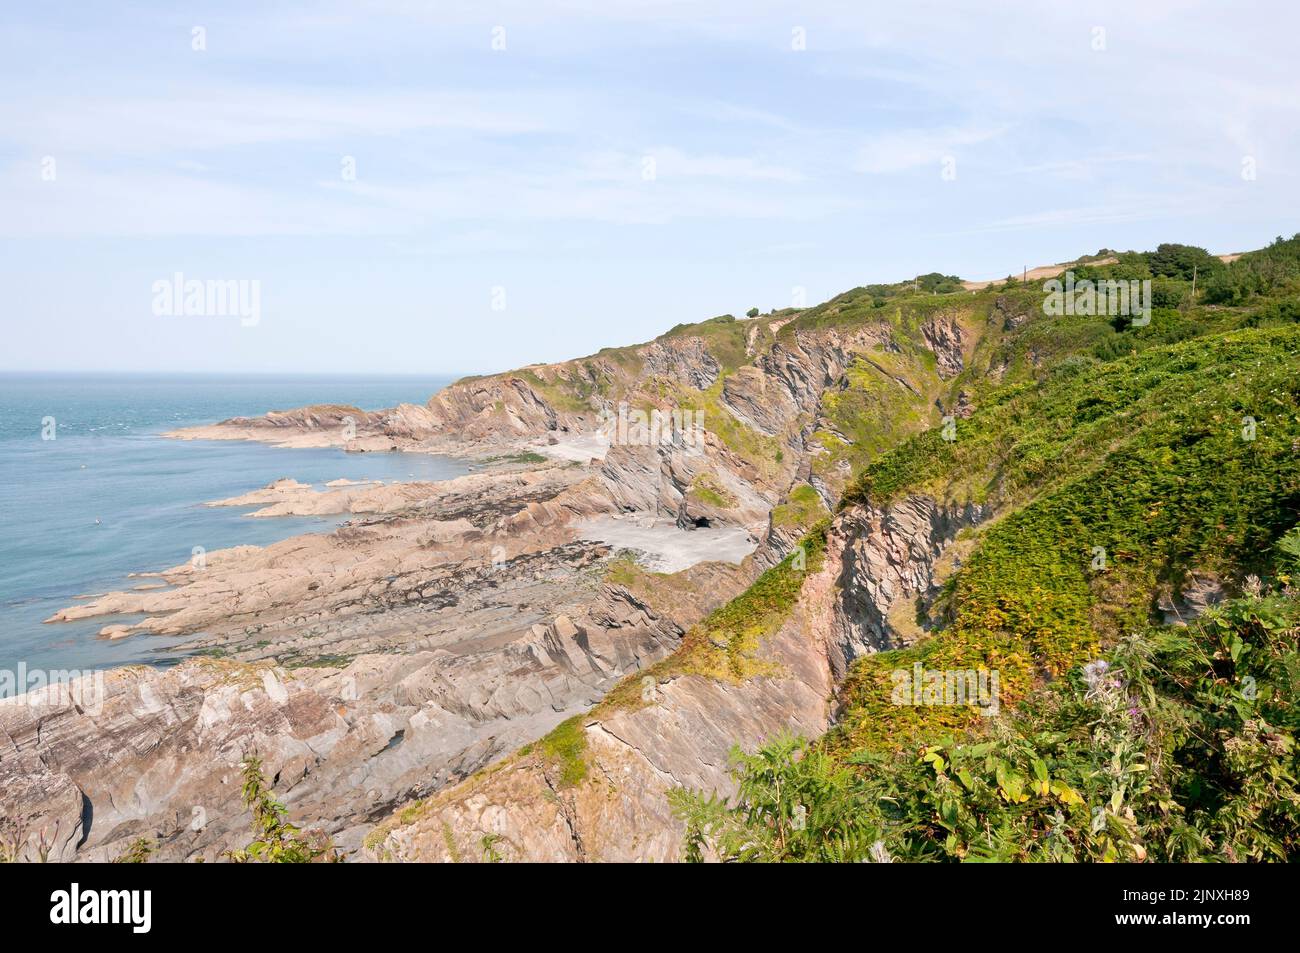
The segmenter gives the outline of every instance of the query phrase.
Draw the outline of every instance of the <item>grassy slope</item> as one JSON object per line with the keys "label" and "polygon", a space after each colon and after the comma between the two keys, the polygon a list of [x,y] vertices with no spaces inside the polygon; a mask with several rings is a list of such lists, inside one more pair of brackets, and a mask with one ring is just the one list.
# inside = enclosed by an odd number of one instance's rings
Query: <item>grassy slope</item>
{"label": "grassy slope", "polygon": [[[869,469],[848,498],[882,502],[911,491],[996,502],[1013,510],[987,530],[951,588],[948,626],[918,649],[874,656],[857,665],[844,691],[852,713],[846,731],[857,743],[903,745],[916,732],[968,724],[975,716],[969,709],[894,707],[886,689],[891,670],[921,661],[928,669],[999,669],[1006,699],[1022,698],[1041,678],[1060,676],[1128,629],[1145,623],[1156,582],[1180,583],[1192,568],[1232,576],[1255,569],[1275,539],[1300,520],[1300,416],[1300,325],[1276,329],[1239,331],[1151,349],[1101,366],[1072,368],[1037,385],[1015,385],[961,426],[957,440],[949,445],[932,432],[913,440]],[[1244,439],[1242,420],[1249,415],[1257,421],[1254,440]],[[1093,570],[1098,546],[1106,551],[1105,570]]]}
{"label": "grassy slope", "polygon": [[[648,704],[643,693],[648,678],[656,684],[685,674],[735,681],[773,672],[772,664],[758,657],[759,644],[782,625],[796,603],[806,572],[820,569],[824,555],[828,521],[821,522],[805,537],[802,548],[762,574],[743,594],[713,612],[686,633],[680,647],[668,657],[618,683],[592,711],[567,720],[536,744],[520,752],[525,756],[535,751],[551,763],[563,788],[581,783],[588,775],[582,726],[593,719],[617,710],[635,709]],[[634,567],[623,567],[613,581],[630,581],[639,573]]]}
{"label": "grassy slope", "polygon": [[[945,593],[946,625],[920,646],[861,659],[845,681],[841,724],[802,760],[779,743],[740,763],[741,807],[726,813],[707,800],[681,806],[693,839],[704,837],[726,853],[727,831],[740,825],[735,857],[824,860],[862,855],[862,836],[916,859],[1145,859],[1150,848],[1169,858],[1278,858],[1296,849],[1298,809],[1294,736],[1300,669],[1295,646],[1300,608],[1273,545],[1300,517],[1300,239],[1292,239],[1215,273],[1219,287],[1257,289],[1230,308],[1192,305],[1189,286],[1182,310],[1160,309],[1149,327],[1134,329],[1103,319],[1039,319],[997,341],[973,362],[975,373],[1002,368],[999,387],[971,378],[979,409],[951,443],[929,430],[872,462],[844,501],[885,503],[910,492],[995,503],[1001,510]],[[919,661],[928,669],[997,669],[1005,698],[1021,708],[1000,719],[982,719],[969,707],[891,705],[891,672]],[[1177,585],[1192,568],[1239,580],[1251,572],[1276,576],[1275,594],[1233,603],[1190,630],[1169,630],[1152,621],[1153,593],[1160,582]],[[772,793],[806,790],[823,822],[766,855],[758,846],[788,822]],[[1119,675],[1083,683],[1079,664],[1104,652]],[[1016,297],[1037,294],[1010,288],[1007,311],[1018,312]],[[1096,546],[1106,550],[1105,569],[1094,569]]]}
{"label": "grassy slope", "polygon": [[[866,446],[846,502],[890,500],[912,491],[997,504],[1001,512],[947,590],[947,625],[921,646],[859,660],[844,684],[842,724],[800,760],[769,749],[754,757],[791,792],[829,799],[825,818],[766,859],[861,858],[863,838],[916,859],[1144,859],[1150,842],[1169,858],[1285,856],[1294,845],[1300,806],[1295,790],[1294,699],[1300,680],[1295,641],[1300,609],[1289,593],[1232,604],[1192,629],[1172,632],[1151,622],[1152,592],[1195,567],[1239,579],[1248,571],[1277,572],[1272,544],[1300,518],[1300,237],[1251,255],[1210,275],[1215,304],[1194,303],[1186,277],[1157,271],[1164,304],[1148,327],[1135,329],[1103,318],[1043,318],[1038,286],[916,296],[905,288],[857,289],[798,315],[776,334],[886,320],[910,343],[926,317],[943,311],[985,331],[965,372],[945,387],[929,385],[918,402],[879,388],[895,366],[854,365],[846,396],[824,408],[836,427]],[[681,650],[648,673],[747,677],[757,671],[752,648],[790,612],[803,578],[788,559],[691,632]],[[967,708],[890,706],[888,673],[918,660],[931,669],[997,667],[1006,699],[1021,704],[1001,719],[979,719]],[[777,797],[770,817],[748,805],[683,808],[692,835],[723,837],[730,824],[751,854],[790,819]],[[533,747],[558,765],[563,783],[580,783],[586,771],[576,719]],[[934,417],[922,406],[969,391],[978,409],[949,444],[934,429],[903,440]],[[1103,652],[1124,672],[1116,691],[1083,684],[1078,664]],[[1125,255],[1117,266],[1094,268],[1094,277],[1144,277],[1152,271],[1143,256]],[[740,322],[715,321],[706,331],[728,349],[723,370],[732,370]],[[601,707],[639,705],[639,676],[614,689]],[[1265,688],[1246,710],[1236,687],[1257,675]],[[921,368],[926,357],[908,344],[887,359]],[[746,429],[732,438],[751,456],[770,453]],[[811,535],[811,569],[821,560],[821,529]],[[1094,571],[1095,546],[1106,551],[1106,570]],[[758,784],[751,759],[741,794]],[[1255,419],[1254,440],[1243,438],[1244,418]],[[1021,327],[1000,326],[1011,315],[1031,318]],[[1291,826],[1281,838],[1268,835],[1269,824]]]}
{"label": "grassy slope", "polygon": [[[795,333],[876,323],[891,327],[898,352],[876,349],[856,362],[842,391],[827,395],[821,410],[830,425],[815,437],[826,452],[815,457],[814,471],[834,487],[843,483],[845,473],[855,473],[891,445],[937,421],[936,400],[950,402],[959,381],[947,386],[938,379],[934,356],[923,344],[919,327],[930,315],[941,310],[958,314],[969,324],[983,326],[992,310],[995,293],[911,294],[911,284],[873,287],[889,297],[873,298],[868,289],[858,289],[811,309],[780,311],[745,321],[726,315],[695,323],[677,325],[655,341],[698,337],[721,367],[719,379],[703,390],[671,381],[646,378],[640,345],[605,349],[594,355],[553,365],[534,365],[493,377],[519,377],[557,411],[575,413],[591,412],[593,398],[703,411],[704,425],[733,453],[765,479],[774,480],[782,471],[787,435],[768,436],[733,416],[721,399],[727,377],[754,361],[748,353],[763,354],[777,341],[792,347]],[[774,335],[770,325],[786,322]],[[457,384],[484,378],[468,376]],[[945,280],[934,287],[950,287]]]}

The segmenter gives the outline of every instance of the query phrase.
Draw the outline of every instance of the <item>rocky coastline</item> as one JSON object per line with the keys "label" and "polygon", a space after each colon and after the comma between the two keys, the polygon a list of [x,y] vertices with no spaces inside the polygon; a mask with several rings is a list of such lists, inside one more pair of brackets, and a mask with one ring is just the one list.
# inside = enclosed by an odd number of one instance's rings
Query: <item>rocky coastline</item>
{"label": "rocky coastline", "polygon": [[[535,830],[570,829],[566,795],[546,798],[547,772],[517,753],[678,649],[693,627],[782,557],[837,496],[853,469],[834,403],[853,373],[875,374],[891,399],[915,404],[941,392],[972,352],[973,331],[952,315],[932,323],[903,347],[886,325],[789,334],[781,317],[702,325],[637,348],[456,383],[420,405],[373,412],[337,405],[310,407],[173,432],[169,438],[254,440],[286,448],[337,446],[352,452],[431,452],[474,459],[473,473],[438,483],[307,485],[287,478],[208,505],[250,507],[249,518],[331,514],[347,520],[333,532],[210,552],[129,590],[88,597],[46,621],[103,618],[102,638],[176,637],[191,657],[169,668],[132,667],[104,673],[97,703],[87,708],[67,686],[0,703],[0,798],[29,854],[54,837],[53,860],[107,860],[147,837],[161,860],[219,860],[245,836],[246,818],[238,797],[238,762],[255,752],[299,825],[323,831],[348,859],[440,859],[446,845],[483,827],[485,809],[513,831],[515,811],[561,811]],[[803,611],[773,634],[762,650],[785,675],[736,685],[675,679],[658,687],[672,704],[602,718],[583,728],[589,744],[610,749],[600,771],[632,773],[645,796],[626,802],[653,815],[653,832],[615,849],[513,833],[520,857],[672,859],[678,831],[659,795],[671,779],[726,786],[724,744],[796,725],[812,733],[825,726],[842,648],[831,651]],[[393,820],[429,798],[447,798],[495,763],[491,777],[520,788],[506,800],[448,801],[432,848]],[[630,439],[612,422],[631,408],[696,407],[703,432]],[[831,585],[820,614],[833,618]]]}

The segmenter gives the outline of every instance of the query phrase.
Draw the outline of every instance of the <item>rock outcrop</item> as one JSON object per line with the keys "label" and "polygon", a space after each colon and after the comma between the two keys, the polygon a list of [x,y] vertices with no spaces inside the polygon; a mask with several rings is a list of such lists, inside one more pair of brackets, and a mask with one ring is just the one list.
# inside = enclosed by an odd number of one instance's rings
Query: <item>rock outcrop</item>
{"label": "rock outcrop", "polygon": [[964,369],[966,356],[967,338],[957,317],[951,314],[940,314],[932,317],[921,326],[921,332],[926,343],[935,356],[940,377],[946,379],[954,377]]}
{"label": "rock outcrop", "polygon": [[[945,381],[965,368],[979,336],[953,314],[910,328],[887,319],[800,327],[793,313],[745,322],[722,319],[674,331],[647,345],[457,382],[421,405],[374,411],[324,404],[175,433],[183,438],[252,439],[288,447],[339,446],[351,451],[439,452],[479,458],[485,470],[442,483],[302,485],[290,479],[211,505],[258,506],[253,516],[346,515],[352,519],[332,533],[213,552],[157,575],[165,586],[107,593],[66,608],[49,621],[136,614],[104,626],[105,638],[173,635],[204,656],[165,669],[108,672],[103,703],[92,711],[70,700],[0,705],[0,802],[24,830],[24,852],[39,851],[40,831],[59,830],[51,855],[64,859],[108,859],[140,837],[155,839],[161,858],[214,858],[242,842],[247,819],[238,798],[238,761],[256,753],[298,825],[323,829],[349,856],[377,859],[476,858],[484,834],[501,835],[512,859],[676,859],[681,835],[665,797],[677,785],[730,792],[727,754],[733,743],[752,748],[782,730],[817,735],[831,723],[835,685],[849,659],[902,639],[889,614],[907,595],[930,592],[944,547],[984,514],[914,499],[883,510],[853,508],[836,520],[824,566],[806,579],[798,606],[758,647],[757,675],[735,680],[679,673],[606,703],[606,692],[676,650],[687,631],[788,551],[854,475],[843,453],[830,471],[817,462],[871,435],[872,419],[856,429],[845,423],[843,406],[859,407],[893,438],[916,432],[952,393]],[[737,536],[758,554],[737,567],[690,546],[685,571],[617,583],[615,547],[586,537],[581,527],[622,518],[645,519],[655,532],[718,533],[730,552]],[[703,413],[701,432],[631,440],[608,425],[622,407]],[[578,715],[581,779],[536,739]]]}
{"label": "rock outcrop", "polygon": [[960,507],[945,506],[926,496],[912,496],[887,507],[859,506],[847,511],[838,525],[844,540],[839,584],[844,595],[835,609],[834,644],[842,650],[831,661],[838,677],[842,677],[850,661],[863,654],[900,647],[904,644],[897,626],[890,621],[891,612],[907,597],[926,597],[937,591],[936,567],[941,556],[960,531],[988,518],[984,508],[971,503]]}
{"label": "rock outcrop", "polygon": [[409,798],[421,797],[476,770],[594,704],[616,680],[661,658],[677,645],[683,628],[619,587],[604,587],[589,604],[543,621],[502,631],[408,641],[399,653],[361,655],[346,663],[290,669],[267,662],[194,659],[169,669],[120,669],[0,703],[0,807],[22,832],[25,855],[34,858],[42,831],[55,842],[50,859],[112,860],[140,836],[155,842],[158,859],[216,858],[247,841],[247,818],[239,799],[241,759],[256,754],[299,825],[321,829],[344,851],[355,850],[369,825]]}
{"label": "rock outcrop", "polygon": [[479,859],[482,837],[495,834],[507,860],[546,861],[672,861],[680,859],[682,825],[672,816],[667,795],[676,786],[731,793],[735,788],[728,770],[728,754],[734,743],[750,748],[785,730],[815,736],[828,727],[833,680],[823,639],[832,578],[826,576],[801,609],[763,646],[762,657],[778,672],[735,684],[694,674],[643,686],[640,705],[581,721],[584,780],[567,786],[562,768],[536,749],[399,813],[367,839],[367,855],[378,860],[450,861]]}
{"label": "rock outcrop", "polygon": [[603,707],[578,723],[583,747],[581,781],[570,784],[573,771],[535,746],[501,765],[396,813],[367,838],[367,852],[373,859],[392,861],[477,861],[483,837],[493,835],[508,861],[672,861],[680,859],[683,825],[671,814],[668,792],[677,786],[730,796],[735,789],[727,755],[734,744],[750,751],[784,731],[816,737],[832,724],[835,688],[848,659],[890,645],[896,637],[888,619],[890,606],[910,595],[927,594],[936,584],[936,566],[961,527],[975,524],[986,514],[977,508],[947,509],[924,497],[915,497],[886,508],[850,507],[830,529],[824,564],[804,581],[799,601],[782,626],[760,645],[756,676],[733,681],[693,673],[640,684],[639,701]]}

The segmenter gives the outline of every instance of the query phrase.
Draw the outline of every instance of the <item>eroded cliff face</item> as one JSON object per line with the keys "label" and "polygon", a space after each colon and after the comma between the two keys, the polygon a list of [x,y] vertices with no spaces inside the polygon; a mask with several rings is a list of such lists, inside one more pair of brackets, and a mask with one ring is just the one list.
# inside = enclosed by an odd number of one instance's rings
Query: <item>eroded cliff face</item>
{"label": "eroded cliff face", "polygon": [[683,675],[640,686],[636,703],[581,720],[581,780],[572,784],[573,762],[553,759],[541,744],[458,786],[399,812],[368,839],[368,856],[377,860],[459,861],[480,859],[483,835],[497,834],[508,860],[549,861],[673,861],[680,858],[681,826],[671,814],[667,792],[680,786],[730,793],[734,787],[728,771],[728,753],[735,743],[749,748],[783,729],[816,736],[829,726],[832,680],[823,639],[829,621],[830,577],[819,577],[823,586],[810,585],[807,601],[762,648],[761,656],[774,673],[743,681],[722,681],[699,675]]}
{"label": "eroded cliff face", "polygon": [[[394,449],[472,455],[532,451],[591,466],[607,492],[611,511],[667,514],[682,525],[738,525],[762,537],[766,516],[798,480],[810,480],[832,502],[862,459],[838,460],[839,467],[817,474],[809,459],[827,451],[821,440],[829,432],[838,445],[854,443],[824,399],[856,387],[849,370],[862,366],[923,410],[902,432],[921,428],[942,404],[942,383],[963,367],[977,337],[954,313],[931,317],[905,342],[889,322],[798,330],[766,318],[715,327],[707,337],[681,332],[635,348],[616,349],[587,358],[460,381],[435,394],[424,408],[410,405],[372,412],[330,404],[179,431],[177,437],[263,440],[287,446],[337,445],[356,451]],[[690,413],[702,432],[652,434],[617,424],[628,413]],[[933,367],[895,365],[903,346],[932,352]],[[880,406],[881,424],[896,427],[890,407]]]}
{"label": "eroded cliff face", "polygon": [[796,419],[815,412],[825,390],[840,381],[854,358],[875,348],[894,348],[892,330],[886,324],[866,327],[797,333],[790,340],[778,339],[767,352],[757,357],[752,366],[728,378],[723,388],[722,401],[732,413],[766,434],[781,435]]}
{"label": "eroded cliff face", "polygon": [[641,351],[645,363],[644,372],[649,376],[677,382],[698,390],[703,390],[711,386],[718,378],[722,369],[717,359],[709,351],[701,338],[689,337],[683,339],[655,342]]}
{"label": "eroded cliff face", "polygon": [[920,495],[883,508],[851,507],[831,524],[823,564],[804,580],[798,601],[782,626],[760,646],[753,665],[760,674],[736,680],[689,673],[638,685],[631,700],[601,707],[579,721],[581,755],[555,758],[544,744],[532,746],[492,769],[393,815],[367,839],[367,855],[376,860],[471,861],[480,859],[482,838],[495,834],[507,860],[550,861],[674,861],[680,859],[683,828],[671,813],[667,794],[676,786],[733,795],[728,754],[734,744],[751,751],[783,731],[817,737],[833,723],[835,690],[847,660],[895,643],[901,636],[888,619],[893,605],[930,592],[939,584],[942,560],[961,528],[977,523],[985,514],[973,507],[948,507]]}
{"label": "eroded cliff face", "polygon": [[[942,579],[939,572],[940,560],[961,531],[987,518],[987,509],[976,504],[944,505],[927,496],[912,496],[888,507],[856,506],[846,511],[839,524],[844,543],[840,557],[842,565],[838,582],[842,595],[835,608],[832,668],[840,679],[853,659],[863,654],[903,647],[919,636],[914,602],[934,596]],[[912,620],[905,614],[912,607]],[[900,609],[900,617],[890,618]]]}
{"label": "eroded cliff face", "polygon": [[42,833],[53,846],[51,860],[113,860],[138,836],[156,841],[158,859],[216,858],[247,841],[248,817],[239,799],[241,759],[255,753],[299,825],[322,829],[344,850],[355,849],[370,824],[410,798],[423,796],[482,767],[596,703],[616,681],[672,652],[698,611],[683,605],[678,621],[653,609],[622,587],[602,586],[582,605],[526,627],[407,641],[397,654],[365,654],[344,665],[287,669],[268,661],[190,660],[166,671],[138,667],[84,677],[72,685],[0,702],[0,808],[21,833],[27,859],[34,859]]}
{"label": "eroded cliff face", "polygon": [[[847,660],[903,637],[890,620],[891,607],[931,586],[940,555],[958,528],[979,518],[915,500],[879,512],[850,510],[835,522],[825,564],[805,581],[798,605],[757,650],[760,674],[740,680],[681,673],[600,705],[609,689],[677,650],[688,630],[783,557],[877,447],[932,424],[950,375],[967,361],[977,336],[953,317],[909,333],[886,322],[798,329],[763,318],[668,334],[652,344],[455,383],[419,406],[371,412],[343,406],[311,407],[185,431],[177,436],[476,456],[487,471],[439,484],[313,488],[287,481],[221,504],[262,504],[260,514],[347,513],[354,519],[333,533],[208,554],[204,567],[178,566],[160,575],[169,588],[110,593],[63,611],[55,620],[140,612],[142,620],[105,626],[105,638],[157,633],[192,637],[191,646],[222,657],[187,661],[171,669],[114,671],[104,705],[94,713],[55,698],[43,706],[0,704],[0,801],[34,849],[41,830],[58,829],[58,858],[109,859],[141,835],[158,840],[160,858],[216,857],[245,840],[247,818],[238,798],[238,760],[257,753],[298,825],[321,828],[350,853],[377,821],[388,818],[364,856],[401,859],[474,859],[484,833],[501,834],[515,859],[676,859],[681,834],[665,796],[675,786],[731,791],[727,754],[733,743],[752,748],[781,730],[819,735],[830,723],[835,685]],[[582,524],[594,518],[666,521],[685,531],[728,526],[749,534],[757,553],[740,566],[705,561],[643,593],[609,579],[614,550],[583,536]],[[624,408],[702,413],[702,433],[628,442],[611,423]],[[578,715],[582,776],[547,744],[525,746]]]}

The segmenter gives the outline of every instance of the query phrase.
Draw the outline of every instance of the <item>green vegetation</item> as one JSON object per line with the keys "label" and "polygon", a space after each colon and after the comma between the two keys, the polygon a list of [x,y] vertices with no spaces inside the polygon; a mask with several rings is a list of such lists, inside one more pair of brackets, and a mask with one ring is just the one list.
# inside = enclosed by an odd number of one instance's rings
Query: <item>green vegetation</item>
{"label": "green vegetation", "polygon": [[681,572],[665,573],[647,570],[638,563],[634,555],[625,552],[606,564],[604,580],[608,583],[625,587],[637,597],[652,604],[686,601],[699,601],[707,596],[701,591],[702,579],[710,578],[707,573],[697,573],[694,567]]}
{"label": "green vegetation", "polygon": [[679,337],[699,337],[708,351],[722,368],[723,376],[748,362],[749,357],[746,351],[746,336],[752,323],[745,321],[737,321],[734,316],[728,314],[712,318],[703,322],[677,325],[656,340],[662,341]]}
{"label": "green vegetation", "polygon": [[1188,629],[1152,629],[1124,640],[1107,655],[1028,698],[1012,715],[909,751],[837,750],[834,740],[811,748],[801,741],[780,738],[751,757],[733,753],[740,790],[732,803],[678,789],[670,799],[687,826],[686,856],[699,860],[707,849],[723,859],[782,861],[871,860],[947,861],[1198,861],[1291,860],[1300,848],[1300,790],[1295,736],[1300,724],[1296,701],[1300,694],[1300,597],[1290,591],[1260,594],[1224,604]]}
{"label": "green vegetation", "polygon": [[915,279],[889,284],[873,284],[854,289],[845,296],[856,300],[869,299],[873,305],[878,307],[893,299],[916,295],[925,295],[929,296],[964,292],[961,278],[957,276],[930,273],[925,275],[919,275]]}
{"label": "green vegetation", "polygon": [[711,387],[702,391],[680,388],[664,394],[665,399],[686,410],[703,411],[703,426],[718,437],[727,448],[752,465],[767,478],[772,478],[780,468],[776,458],[780,448],[780,439],[762,433],[739,421],[720,401],[725,378],[720,377]]}
{"label": "green vegetation", "polygon": [[[973,395],[974,414],[909,437],[897,431],[862,461],[841,505],[885,505],[920,492],[956,509],[977,505],[994,514],[963,545],[963,562],[926,612],[930,634],[909,648],[857,659],[839,691],[840,717],[834,730],[815,742],[783,737],[752,754],[734,753],[738,793],[731,801],[678,790],[671,803],[687,827],[687,858],[801,861],[854,860],[1288,860],[1300,855],[1300,790],[1295,739],[1300,682],[1300,527],[1300,285],[1300,235],[1225,265],[1201,249],[1167,244],[1150,253],[1100,253],[1075,270],[1097,277],[1152,278],[1156,310],[1145,328],[1107,317],[1045,317],[1039,288],[996,289],[969,297],[964,320],[989,326],[975,353],[952,385]],[[925,671],[998,672],[1000,715],[971,704],[899,704],[892,690],[915,664]],[[1165,625],[1155,607],[1158,594],[1177,595],[1195,571],[1239,593],[1187,627]],[[859,288],[796,319],[811,326],[875,320],[889,309]],[[847,437],[855,415],[878,418],[871,367],[852,367],[843,411],[830,400],[828,416]],[[892,321],[909,328],[945,304],[903,296]]]}
{"label": "green vegetation", "polygon": [[549,458],[544,455],[531,451],[523,451],[512,454],[491,456],[483,458],[481,462],[485,464],[496,463],[521,464],[539,464],[547,462]]}
{"label": "green vegetation", "polygon": [[39,863],[48,863],[58,839],[59,821],[56,819],[52,827],[45,825],[35,832],[35,841],[28,854],[29,831],[26,826],[9,816],[0,816],[0,864],[17,863],[34,860]]}
{"label": "green vegetation", "polygon": [[733,804],[722,798],[675,789],[668,794],[673,813],[686,824],[684,852],[687,862],[701,862],[707,852],[725,861],[764,862],[782,861],[843,862],[869,858],[881,826],[863,809],[854,774],[802,740],[788,735],[779,737],[752,756],[733,748],[732,766],[739,788]]}
{"label": "green vegetation", "polygon": [[286,658],[282,660],[285,668],[291,670],[303,668],[343,668],[352,662],[354,656],[342,654],[325,654],[313,656],[302,656],[298,655]]}
{"label": "green vegetation", "polygon": [[123,854],[114,859],[114,863],[134,864],[147,863],[150,857],[157,849],[157,843],[152,838],[144,837],[134,839]]}
{"label": "green vegetation", "polygon": [[735,504],[723,497],[716,491],[706,486],[693,486],[689,492],[698,501],[709,506],[719,508],[727,508]]}
{"label": "green vegetation", "polygon": [[733,494],[723,486],[716,475],[706,472],[698,475],[692,483],[687,492],[688,497],[708,506],[719,509],[726,509],[734,507],[737,502]]}
{"label": "green vegetation", "polygon": [[1221,261],[1203,248],[1179,244],[1165,243],[1158,246],[1154,252],[1148,252],[1144,256],[1152,275],[1156,277],[1169,277],[1191,280],[1194,275],[1205,277],[1225,267]]}
{"label": "green vegetation", "polygon": [[[684,675],[695,675],[729,681],[737,681],[775,672],[772,664],[757,657],[761,641],[775,633],[786,620],[797,599],[807,572],[821,568],[829,520],[824,520],[812,528],[796,549],[777,565],[766,571],[740,596],[715,611],[686,633],[678,650],[660,662],[619,682],[590,713],[565,720],[543,739],[518,751],[519,758],[538,754],[558,771],[560,789],[580,785],[587,777],[585,723],[613,711],[635,709],[649,703],[643,690],[649,679],[651,685]],[[611,568],[611,580],[634,584],[642,572],[624,565]]]}
{"label": "green vegetation", "polygon": [[936,430],[913,439],[869,468],[844,501],[881,503],[918,490],[960,502],[995,503],[1008,514],[984,531],[978,547],[949,586],[945,624],[931,639],[906,652],[875,655],[856,665],[843,689],[850,713],[843,722],[863,745],[890,738],[895,745],[940,729],[962,728],[978,716],[967,708],[894,706],[885,687],[892,669],[920,662],[928,669],[1000,670],[1004,697],[1013,702],[1028,693],[1040,679],[1058,677],[1146,618],[1156,583],[1177,588],[1194,568],[1228,576],[1261,569],[1260,556],[1298,515],[1300,479],[1295,463],[1300,431],[1300,327],[1245,331],[1151,350],[1079,373],[1055,375],[1039,385],[1017,385],[995,396],[946,443]]}
{"label": "green vegetation", "polygon": [[1263,249],[1245,254],[1217,272],[1205,283],[1204,299],[1210,304],[1229,305],[1247,304],[1265,297],[1292,296],[1291,305],[1294,309],[1294,296],[1300,293],[1300,233],[1290,239],[1277,238],[1274,243]]}
{"label": "green vegetation", "polygon": [[1279,237],[1266,248],[1244,254],[1226,264],[1202,248],[1172,243],[1161,244],[1154,252],[1113,252],[1080,260],[1116,257],[1114,264],[1080,264],[1073,268],[1077,278],[1154,279],[1153,290],[1158,308],[1193,305],[1190,294],[1192,278],[1198,279],[1198,300],[1213,305],[1244,305],[1261,298],[1293,296],[1300,292],[1300,234],[1288,239]]}
{"label": "green vegetation", "polygon": [[773,527],[788,528],[794,527],[801,528],[809,527],[826,516],[827,510],[816,490],[808,484],[802,483],[794,487],[788,495],[787,502],[773,509],[771,518]]}
{"label": "green vegetation", "polygon": [[880,346],[854,360],[846,372],[847,388],[827,393],[822,397],[822,413],[833,429],[818,430],[814,437],[825,452],[813,458],[813,472],[824,479],[839,484],[846,472],[858,472],[880,454],[906,437],[924,429],[932,423],[932,407],[938,392],[934,355],[928,350],[910,342],[901,352],[890,352]]}
{"label": "green vegetation", "polygon": [[[797,600],[807,573],[819,570],[824,555],[828,520],[811,529],[797,548],[779,564],[766,571],[741,595],[713,612],[689,632],[677,652],[663,663],[660,674],[691,673],[726,679],[742,679],[770,671],[770,666],[756,657],[761,640],[775,633],[785,621]],[[652,676],[659,666],[650,669]]]}
{"label": "green vegetation", "polygon": [[482,855],[483,863],[504,863],[504,857],[497,845],[504,840],[501,835],[490,833],[482,836],[480,843]]}
{"label": "green vegetation", "polygon": [[[834,327],[849,327],[882,322],[892,326],[900,343],[905,340],[916,340],[919,328],[927,319],[940,312],[971,308],[973,297],[971,293],[958,288],[942,292],[913,291],[911,281],[894,286],[872,286],[855,288],[823,303],[800,312],[796,318],[781,328],[778,337],[782,339],[792,338],[797,331]],[[888,295],[875,294],[872,289],[886,287],[896,289]],[[980,301],[987,302],[992,299],[986,293]]]}
{"label": "green vegetation", "polygon": [[515,372],[516,376],[523,378],[533,390],[544,398],[549,405],[557,411],[575,413],[584,413],[593,411],[591,398],[598,392],[596,387],[586,380],[570,381],[553,381],[544,379],[532,369],[523,369]]}
{"label": "green vegetation", "polygon": [[536,749],[542,756],[558,768],[558,787],[567,788],[577,786],[587,777],[588,767],[585,760],[586,740],[583,725],[589,716],[575,716],[563,722],[537,744]]}
{"label": "green vegetation", "polygon": [[247,847],[228,852],[229,860],[238,863],[256,862],[277,863],[309,863],[323,858],[331,861],[339,859],[328,842],[323,838],[306,835],[287,820],[287,809],[275,796],[261,771],[261,760],[253,755],[245,758],[241,766],[243,778],[242,796],[245,806],[251,810],[254,839]]}
{"label": "green vegetation", "polygon": [[[648,703],[644,691],[647,678],[658,684],[683,674],[735,681],[773,672],[772,665],[756,657],[762,640],[776,632],[792,611],[807,573],[822,567],[829,519],[821,519],[782,562],[763,573],[745,593],[715,611],[687,632],[677,650],[665,659],[620,681],[590,712],[567,719],[539,741],[519,749],[514,758],[540,757],[553,769],[559,790],[581,785],[589,776],[585,724],[613,711],[635,709]],[[688,599],[698,593],[690,572],[671,574],[644,571],[630,556],[611,560],[606,570],[605,581],[625,587],[640,597],[669,594]],[[409,807],[398,820],[407,824],[426,811],[432,799]],[[377,844],[381,838],[378,834],[371,843]]]}
{"label": "green vegetation", "polygon": [[714,611],[688,631],[675,652],[649,668],[623,680],[592,710],[589,717],[597,718],[603,713],[619,709],[634,709],[646,703],[642,688],[647,678],[662,682],[681,675],[695,675],[727,681],[737,681],[773,672],[773,665],[757,656],[762,640],[774,634],[784,623],[793,609],[807,574],[820,569],[824,558],[829,519],[823,519],[810,529],[795,549],[778,564],[767,570],[741,595]]}

